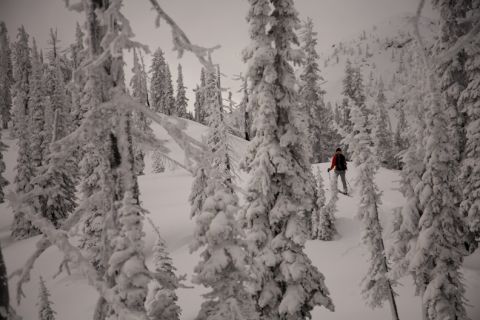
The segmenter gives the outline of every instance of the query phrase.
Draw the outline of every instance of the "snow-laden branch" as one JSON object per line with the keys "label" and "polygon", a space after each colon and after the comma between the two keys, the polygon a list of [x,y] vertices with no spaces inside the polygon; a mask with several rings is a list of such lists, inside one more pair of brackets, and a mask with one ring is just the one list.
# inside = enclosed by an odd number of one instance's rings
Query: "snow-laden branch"
{"label": "snow-laden branch", "polygon": [[459,23],[473,23],[473,25],[468,33],[459,38],[453,46],[444,52],[440,55],[436,57],[430,57],[426,54],[425,49],[426,48],[425,43],[421,35],[420,30],[419,24],[422,12],[425,5],[425,0],[420,0],[419,4],[417,8],[415,16],[413,18],[414,30],[415,36],[422,52],[422,57],[427,66],[431,67],[440,65],[447,62],[451,60],[463,49],[469,46],[473,42],[477,41],[480,36],[480,15],[476,15],[459,21]]}
{"label": "snow-laden branch", "polygon": [[[10,203],[17,212],[23,212],[25,217],[29,221],[42,232],[46,239],[60,249],[68,260],[74,263],[82,270],[88,281],[97,291],[115,310],[120,317],[119,319],[128,320],[148,320],[147,314],[140,312],[134,312],[125,307],[118,294],[106,285],[103,281],[99,280],[99,276],[96,270],[86,258],[82,254],[79,248],[71,244],[65,231],[56,229],[54,225],[49,220],[34,212],[33,209],[23,203],[17,201]],[[46,241],[41,244],[46,245]],[[10,200],[15,199],[11,197]]]}
{"label": "snow-laden branch", "polygon": [[206,57],[211,54],[214,50],[219,48],[219,45],[211,48],[206,48],[193,44],[189,39],[185,33],[171,17],[162,9],[157,0],[149,0],[153,7],[157,12],[156,26],[158,27],[161,19],[165,20],[170,26],[172,30],[172,34],[174,45],[174,50],[178,51],[180,57],[182,56],[184,51],[188,51],[192,52],[206,69],[211,71],[216,70],[214,66]]}

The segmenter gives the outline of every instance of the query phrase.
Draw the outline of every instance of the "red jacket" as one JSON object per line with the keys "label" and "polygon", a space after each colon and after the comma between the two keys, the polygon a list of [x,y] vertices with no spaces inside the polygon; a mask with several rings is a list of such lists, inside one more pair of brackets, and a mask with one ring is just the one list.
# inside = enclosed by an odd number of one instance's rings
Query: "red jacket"
{"label": "red jacket", "polygon": [[[337,165],[337,154],[335,153],[332,159],[331,164],[330,170],[333,170]],[[345,163],[345,171],[346,169],[346,161]]]}

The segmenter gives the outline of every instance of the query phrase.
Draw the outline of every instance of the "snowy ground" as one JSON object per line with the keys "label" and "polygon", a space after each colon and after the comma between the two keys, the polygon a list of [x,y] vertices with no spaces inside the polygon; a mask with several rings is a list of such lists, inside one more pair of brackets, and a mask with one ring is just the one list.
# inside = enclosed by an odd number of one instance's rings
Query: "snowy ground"
{"label": "snowy ground", "polygon": [[[356,195],[349,197],[340,195],[337,216],[338,239],[330,242],[310,241],[307,245],[307,252],[315,265],[323,272],[336,309],[334,313],[318,308],[314,310],[313,319],[341,320],[362,319],[378,320],[390,318],[388,306],[382,309],[372,310],[365,306],[361,297],[359,285],[367,267],[365,252],[360,243],[361,226],[355,215],[358,199]],[[171,255],[179,274],[187,274],[190,281],[193,268],[198,260],[197,254],[189,254],[189,245],[192,239],[193,223],[189,218],[190,209],[187,201],[192,180],[190,174],[181,169],[173,169],[161,174],[151,174],[147,168],[147,174],[139,178],[142,201],[145,208],[150,211],[150,217],[158,226],[168,244]],[[19,314],[26,320],[37,319],[38,276],[43,275],[52,294],[52,300],[59,320],[80,320],[91,319],[97,295],[75,269],[70,277],[64,273],[53,279],[62,255],[54,248],[49,248],[37,262],[31,281],[24,287],[26,296],[20,305],[13,303]],[[13,243],[9,237],[9,226],[12,220],[12,213],[5,203],[0,208],[0,238],[8,270],[11,272],[22,266],[25,261],[34,250],[38,237]],[[383,204],[381,208],[381,216],[387,242],[392,208],[402,204],[403,198],[397,189],[399,177],[397,172],[381,169],[377,177],[377,182],[383,193]],[[468,298],[472,306],[467,309],[472,320],[480,319],[480,305],[477,300],[480,295],[480,252],[466,259],[463,269]],[[420,299],[414,296],[411,280],[404,278],[401,287],[397,288],[400,317],[404,319],[420,319]],[[193,289],[182,289],[178,291],[180,305],[183,310],[182,320],[194,319],[202,300],[201,294],[206,291],[200,286]],[[12,183],[17,149],[13,141],[4,137],[4,141],[9,147],[6,157],[7,177]],[[246,142],[233,136],[230,142],[237,164],[246,150]],[[206,128],[193,122],[180,120],[185,122],[185,131],[200,140]],[[146,253],[149,258],[155,237],[150,225],[146,224]],[[169,140],[166,145],[171,151],[171,156],[179,161],[183,161],[183,154],[178,146]],[[169,139],[160,127],[154,126],[155,133],[162,139]],[[15,288],[17,277],[10,280],[10,290],[12,298],[16,295]],[[324,180],[328,179],[327,164],[319,164]],[[355,174],[355,168],[351,168],[347,177],[352,184]]]}

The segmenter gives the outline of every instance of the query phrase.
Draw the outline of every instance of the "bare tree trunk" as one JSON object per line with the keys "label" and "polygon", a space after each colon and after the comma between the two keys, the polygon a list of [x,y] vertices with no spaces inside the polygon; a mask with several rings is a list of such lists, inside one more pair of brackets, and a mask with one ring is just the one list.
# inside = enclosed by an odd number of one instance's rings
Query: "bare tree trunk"
{"label": "bare tree trunk", "polygon": [[0,320],[8,320],[9,318],[9,308],[10,310],[8,283],[7,272],[2,253],[1,246],[0,247]]}
{"label": "bare tree trunk", "polygon": [[[399,320],[399,316],[398,309],[395,298],[395,293],[394,293],[390,279],[387,279],[389,295],[388,298],[392,315],[392,319],[395,320]],[[383,235],[380,235],[380,244],[382,252],[383,258],[383,265],[385,273],[386,274],[388,274],[389,269],[387,260],[385,252],[385,248],[383,239]],[[378,208],[376,202],[375,205],[375,217],[377,221],[377,222],[380,226],[380,222],[378,214]]]}

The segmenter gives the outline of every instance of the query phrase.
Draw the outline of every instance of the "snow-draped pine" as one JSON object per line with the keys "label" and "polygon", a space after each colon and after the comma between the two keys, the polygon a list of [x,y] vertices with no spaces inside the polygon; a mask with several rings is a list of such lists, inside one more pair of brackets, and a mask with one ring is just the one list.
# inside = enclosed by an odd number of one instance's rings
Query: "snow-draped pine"
{"label": "snow-draped pine", "polygon": [[164,77],[164,82],[165,92],[162,109],[163,108],[165,114],[170,115],[174,115],[176,114],[175,107],[175,103],[174,92],[171,73],[170,68],[168,64],[165,64]]}
{"label": "snow-draped pine", "polygon": [[[157,320],[177,320],[180,318],[181,310],[177,303],[178,298],[175,292],[177,285],[170,286],[162,285],[159,281],[154,279],[147,296],[145,304],[147,315],[151,318]],[[153,248],[153,271],[173,280],[176,279],[175,272],[175,268],[167,251],[165,242],[158,233],[156,242]],[[170,282],[175,283],[175,280]]]}
{"label": "snow-draped pine", "polygon": [[378,86],[375,104],[374,124],[372,129],[373,139],[375,147],[375,154],[379,162],[384,166],[391,169],[394,165],[394,152],[392,144],[393,142],[392,132],[389,128],[389,117],[386,105],[386,98],[384,92],[384,84],[381,78],[378,83]]}
{"label": "snow-draped pine", "polygon": [[393,232],[392,236],[393,242],[389,249],[389,256],[393,262],[391,273],[392,278],[397,280],[403,276],[408,272],[408,267],[411,257],[408,253],[414,253],[409,249],[415,245],[416,238],[418,235],[418,222],[422,214],[422,210],[418,196],[415,192],[415,188],[420,181],[422,176],[425,171],[425,165],[423,160],[425,156],[425,105],[427,101],[424,96],[425,88],[425,79],[421,78],[426,70],[420,63],[418,54],[413,57],[413,60],[408,69],[409,78],[408,82],[417,84],[411,88],[404,105],[411,120],[408,129],[407,135],[410,142],[407,148],[401,157],[402,169],[400,172],[401,179],[400,183],[401,187],[401,191],[406,200],[403,206],[394,211],[395,217],[393,221]]}
{"label": "snow-draped pine", "polygon": [[13,101],[12,110],[13,130],[12,132],[13,136],[19,138],[20,132],[19,132],[24,122],[24,118],[28,113],[28,104],[30,84],[31,69],[32,69],[30,57],[29,36],[26,32],[24,27],[22,26],[18,29],[17,40],[13,46],[13,67],[12,65],[14,83],[13,88]]}
{"label": "snow-draped pine", "polygon": [[29,129],[31,133],[30,146],[30,156],[35,169],[39,168],[43,163],[45,152],[44,148],[48,148],[48,144],[45,140],[45,109],[46,103],[45,94],[46,94],[44,85],[45,81],[43,64],[41,63],[35,40],[33,40],[32,53],[32,57],[31,61],[32,65],[32,74],[30,78],[30,89],[28,106],[30,117],[30,122]]}
{"label": "snow-draped pine", "polygon": [[39,283],[39,302],[38,300],[39,315],[38,320],[55,320],[55,316],[56,312],[54,310],[52,306],[52,301],[50,301],[50,293],[42,276],[40,276]]}
{"label": "snow-draped pine", "polygon": [[[194,181],[192,193],[193,204],[192,213],[196,223],[194,234],[194,241],[191,246],[192,251],[202,249],[201,260],[194,269],[193,283],[201,284],[211,290],[204,296],[205,300],[202,305],[196,320],[245,319],[258,319],[254,302],[250,295],[245,289],[244,283],[248,279],[247,256],[240,226],[236,220],[239,212],[238,198],[233,189],[232,182],[232,175],[228,150],[228,131],[223,118],[220,96],[220,89],[216,74],[208,70],[206,83],[208,92],[206,104],[208,108],[208,123],[210,128],[207,136],[208,158],[203,167],[198,168],[198,176]],[[199,194],[197,189],[199,184],[204,184],[204,189]]]}
{"label": "snow-draped pine", "polygon": [[246,204],[244,210],[246,225],[248,248],[253,260],[252,271],[254,276],[252,287],[260,316],[272,319],[284,319],[288,318],[303,319],[310,317],[311,310],[316,306],[324,306],[332,311],[334,307],[325,284],[325,278],[312,264],[310,260],[303,251],[305,242],[309,238],[308,229],[314,205],[314,182],[302,141],[304,128],[299,126],[306,115],[299,112],[298,97],[294,87],[297,83],[291,62],[298,63],[303,55],[301,51],[293,48],[298,42],[294,31],[299,25],[297,13],[292,0],[251,0],[247,19],[250,24],[250,44],[244,52],[251,89],[248,111],[252,113],[253,122],[252,126],[255,136],[251,143],[243,166],[250,176],[247,186]]}
{"label": "snow-draped pine", "polygon": [[[132,97],[141,104],[147,107],[149,104],[147,82],[147,75],[139,58],[140,52],[134,49],[133,54],[133,66],[132,70],[133,74],[130,83],[132,90]],[[141,112],[133,112],[133,128],[146,136],[151,137],[152,135],[152,131],[145,115]],[[134,154],[135,174],[140,175],[144,174],[145,163],[144,159],[145,157],[145,152],[142,148],[139,142],[134,139],[133,148]]]}
{"label": "snow-draped pine", "polygon": [[[28,35],[22,25],[19,30],[14,48],[13,73],[15,82],[13,90],[14,94],[13,115],[14,126],[12,131],[18,140],[18,153],[16,169],[16,174],[14,180],[16,193],[21,196],[32,190],[31,180],[35,173],[33,163],[31,156],[29,111],[28,106],[30,91],[30,84],[32,71],[32,67],[30,57],[30,49],[28,45]],[[24,213],[20,210],[14,212],[14,220],[11,227],[12,236],[17,239],[23,239],[38,234],[38,230],[32,226],[31,222],[24,217]]]}
{"label": "snow-draped pine", "polygon": [[204,91],[205,86],[206,88],[206,72],[204,68],[201,69],[200,78],[200,85],[197,85],[195,92],[194,113],[195,121],[200,122],[198,123],[206,124],[207,117],[206,106],[206,101]]}
{"label": "snow-draped pine", "polygon": [[300,77],[302,83],[300,89],[301,104],[308,116],[306,120],[307,134],[307,139],[304,146],[309,154],[309,159],[313,162],[327,161],[332,149],[333,150],[340,140],[333,128],[333,116],[331,111],[326,106],[323,100],[323,92],[320,87],[320,83],[323,79],[320,74],[320,70],[318,64],[319,56],[316,50],[317,40],[317,33],[313,31],[314,26],[312,19],[307,19],[303,26],[301,37],[302,43],[302,48],[305,53],[305,59],[303,65],[303,71]]}
{"label": "snow-draped pine", "polygon": [[1,139],[2,137],[2,129],[0,129],[0,203],[3,203],[5,199],[5,188],[9,183],[7,179],[3,176],[6,170],[6,168],[5,163],[3,157],[3,153],[7,150],[7,146],[3,143]]}
{"label": "snow-draped pine", "polygon": [[[312,217],[312,238],[327,241],[333,240],[333,239],[337,232],[335,225],[335,219],[334,215],[336,208],[336,202],[338,198],[338,191],[336,188],[336,180],[334,188],[331,187],[331,197],[327,204],[326,201],[323,179],[319,167],[315,175],[316,181],[316,192],[315,196],[316,200],[314,213]],[[336,179],[332,179],[332,181]]]}
{"label": "snow-draped pine", "polygon": [[368,258],[369,268],[366,274],[362,280],[362,291],[364,298],[369,306],[373,308],[381,307],[385,301],[389,301],[393,319],[398,320],[398,313],[393,288],[395,284],[388,276],[389,268],[383,238],[383,230],[379,218],[379,206],[381,203],[381,194],[374,180],[376,174],[378,170],[378,162],[372,149],[373,141],[372,137],[370,136],[371,128],[365,106],[354,105],[351,111],[351,119],[353,123],[352,133],[348,137],[351,154],[355,165],[358,171],[358,175],[355,179],[355,185],[358,189],[360,196],[360,201],[357,214],[363,225],[362,242],[368,250]]}
{"label": "snow-draped pine", "polygon": [[13,84],[12,63],[11,51],[10,44],[8,36],[8,31],[4,22],[0,20],[0,116],[2,120],[1,125],[3,129],[8,129],[8,124],[11,118],[12,96],[11,88]]}
{"label": "snow-draped pine", "polygon": [[[466,80],[466,87],[461,94],[459,98],[459,104],[462,105],[462,109],[466,116],[465,127],[466,140],[465,144],[464,153],[461,165],[461,173],[462,197],[461,208],[468,221],[469,228],[477,242],[473,247],[478,247],[480,239],[480,48],[478,37],[470,46],[465,48],[466,56],[465,66]],[[472,8],[469,15],[478,14],[479,1],[472,1]],[[476,14],[474,8],[473,3],[476,3]],[[473,248],[468,249],[473,252]]]}
{"label": "snow-draped pine", "polygon": [[184,85],[182,68],[181,64],[178,64],[177,81],[177,95],[175,101],[176,108],[175,115],[179,117],[185,118],[187,117],[187,113],[188,99],[186,96],[186,88]]}
{"label": "snow-draped pine", "polygon": [[164,107],[165,87],[165,68],[166,64],[163,51],[159,47],[153,54],[152,64],[150,69],[151,77],[150,92],[151,108],[156,112],[160,112],[165,113]]}
{"label": "snow-draped pine", "polygon": [[468,319],[465,307],[465,289],[460,269],[462,265],[465,252],[464,242],[465,222],[458,208],[456,194],[459,187],[455,169],[457,164],[457,145],[450,141],[449,121],[444,100],[435,85],[438,79],[427,69],[426,75],[428,79],[428,91],[424,92],[427,97],[426,103],[425,156],[423,162],[425,169],[420,182],[416,185],[414,190],[419,200],[422,213],[418,222],[418,236],[413,246],[409,247],[411,259],[408,268],[413,277],[417,292],[422,298],[424,317],[429,320],[440,319]]}

